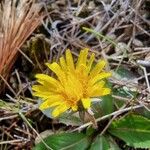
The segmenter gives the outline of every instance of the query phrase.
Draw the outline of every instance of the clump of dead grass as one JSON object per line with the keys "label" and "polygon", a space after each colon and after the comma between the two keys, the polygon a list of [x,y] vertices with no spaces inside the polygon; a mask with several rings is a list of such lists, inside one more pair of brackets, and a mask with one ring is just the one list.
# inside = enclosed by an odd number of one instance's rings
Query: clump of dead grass
{"label": "clump of dead grass", "polygon": [[35,29],[41,22],[41,19],[43,19],[43,15],[41,12],[42,5],[38,3],[35,3],[34,0],[19,0],[21,1],[15,0],[11,1],[9,0],[5,0],[1,2],[0,11],[0,74],[2,79],[5,80],[8,76],[13,65],[15,61],[19,50],[22,45]]}

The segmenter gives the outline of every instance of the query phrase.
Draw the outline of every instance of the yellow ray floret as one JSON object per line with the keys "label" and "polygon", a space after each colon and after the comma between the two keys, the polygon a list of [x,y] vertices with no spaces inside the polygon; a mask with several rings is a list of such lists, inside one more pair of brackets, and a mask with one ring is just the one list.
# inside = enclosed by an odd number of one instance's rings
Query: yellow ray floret
{"label": "yellow ray floret", "polygon": [[81,50],[76,65],[75,65],[70,49],[66,50],[66,52],[65,57],[61,57],[59,60],[59,64],[55,62],[51,64],[47,63],[46,64],[50,70],[54,72],[56,76],[55,78],[44,74],[36,74],[37,82],[40,84],[36,85],[32,85],[34,86],[32,88],[34,92],[33,95],[36,96],[40,97],[43,101],[41,105],[40,104],[40,109],[43,110],[49,108],[53,108],[52,116],[56,117],[68,110],[78,111],[79,105],[83,104],[82,105],[84,109],[86,109],[90,108],[92,100],[92,98],[103,96],[109,94],[110,94],[111,90],[110,89],[105,87],[105,83],[104,79],[105,79],[111,76],[111,72],[106,72],[102,69],[106,66],[106,61],[102,60],[100,61],[95,65],[93,65],[95,57],[94,53],[93,52],[88,60],[88,48]]}

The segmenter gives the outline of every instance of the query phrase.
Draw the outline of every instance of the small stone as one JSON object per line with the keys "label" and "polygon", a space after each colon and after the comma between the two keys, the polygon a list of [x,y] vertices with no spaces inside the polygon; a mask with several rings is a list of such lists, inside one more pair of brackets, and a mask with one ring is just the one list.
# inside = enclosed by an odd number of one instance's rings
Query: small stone
{"label": "small stone", "polygon": [[137,47],[143,47],[143,43],[139,40],[138,39],[134,39],[133,41],[133,45]]}
{"label": "small stone", "polygon": [[115,50],[117,54],[118,55],[124,53],[124,51],[128,50],[129,49],[126,44],[127,43],[119,42],[116,47]]}
{"label": "small stone", "polygon": [[89,10],[94,10],[96,7],[94,2],[92,1],[90,1],[88,7]]}

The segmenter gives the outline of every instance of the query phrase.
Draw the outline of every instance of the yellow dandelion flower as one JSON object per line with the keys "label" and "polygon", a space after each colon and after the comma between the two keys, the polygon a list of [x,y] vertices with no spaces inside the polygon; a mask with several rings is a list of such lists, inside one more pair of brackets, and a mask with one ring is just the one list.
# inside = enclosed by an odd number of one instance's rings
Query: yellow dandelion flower
{"label": "yellow dandelion flower", "polygon": [[[79,104],[83,104],[81,105],[86,109],[90,108],[91,104],[92,98],[103,96],[109,94],[110,94],[110,89],[105,87],[105,82],[103,79],[111,76],[111,72],[105,72],[103,69],[107,63],[103,60],[100,61],[92,68],[93,63],[95,58],[94,53],[91,55],[89,59],[87,59],[88,55],[88,49],[85,49],[80,51],[79,57],[76,64],[75,65],[70,50],[66,50],[65,58],[61,57],[59,61],[59,64],[55,62],[51,64],[47,63],[46,64],[49,68],[49,69],[55,73],[56,77],[56,78],[43,74],[37,74],[36,77],[39,84],[32,87],[34,91],[34,96],[36,96],[40,97],[43,101],[41,105],[40,104],[40,109],[42,110],[53,107],[54,109],[52,113],[53,116],[56,117],[60,115],[62,113],[70,109],[76,112],[79,108]],[[81,102],[83,103],[78,103]]]}

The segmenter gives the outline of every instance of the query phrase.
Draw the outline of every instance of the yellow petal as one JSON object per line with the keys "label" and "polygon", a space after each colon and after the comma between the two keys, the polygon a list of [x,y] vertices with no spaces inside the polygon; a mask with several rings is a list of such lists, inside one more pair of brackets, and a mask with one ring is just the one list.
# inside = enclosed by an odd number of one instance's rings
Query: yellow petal
{"label": "yellow petal", "polygon": [[77,70],[82,64],[85,65],[86,65],[87,56],[88,52],[88,49],[83,49],[85,50],[81,50],[79,56],[76,67]]}
{"label": "yellow petal", "polygon": [[66,60],[68,68],[70,71],[74,71],[74,64],[73,60],[72,55],[69,49],[67,49],[66,52]]}
{"label": "yellow petal", "polygon": [[73,75],[70,73],[68,75],[68,79],[65,85],[66,94],[67,92],[69,96],[74,97],[78,100],[78,98],[79,100],[82,95],[82,85],[78,79]]}
{"label": "yellow petal", "polygon": [[50,93],[37,92],[33,92],[32,95],[35,96],[39,97],[43,100],[45,100],[49,97]]}
{"label": "yellow petal", "polygon": [[60,60],[60,65],[63,71],[67,72],[67,65],[65,60],[64,57],[61,57]]}
{"label": "yellow petal", "polygon": [[45,93],[45,95],[41,93],[34,93],[33,95],[41,98],[39,99],[45,101],[49,99],[50,97],[51,94],[55,94],[53,93],[50,94],[50,95],[46,95]]}
{"label": "yellow petal", "polygon": [[92,85],[105,78],[107,78],[111,76],[111,73],[110,72],[106,73],[108,72],[102,72],[104,73],[100,73],[93,78],[89,81],[90,85]]}
{"label": "yellow petal", "polygon": [[111,90],[112,89],[107,88],[103,88],[101,89],[96,89],[91,92],[91,97],[98,97],[110,94]]}
{"label": "yellow petal", "polygon": [[79,106],[75,105],[71,107],[73,111],[77,111],[78,107]]}
{"label": "yellow petal", "polygon": [[59,65],[55,62],[51,64],[47,63],[46,64],[57,76],[59,80],[63,83],[66,81],[66,77],[64,72]]}
{"label": "yellow petal", "polygon": [[61,104],[63,105],[58,106],[53,110],[52,115],[53,117],[57,117],[58,116],[62,113],[69,109],[71,107],[69,107],[65,104]]}
{"label": "yellow petal", "polygon": [[110,94],[111,90],[112,89],[107,88],[103,88],[103,91],[102,96]]}
{"label": "yellow petal", "polygon": [[76,69],[78,69],[82,63],[83,62],[84,52],[85,51],[81,50],[79,55],[76,67]]}
{"label": "yellow petal", "polygon": [[32,87],[32,91],[33,90],[37,92],[47,93],[47,94],[51,92],[50,90],[45,88],[44,86],[40,85],[33,85]]}
{"label": "yellow petal", "polygon": [[82,95],[83,97],[83,93],[82,90],[83,92],[83,87],[80,81],[79,80],[79,79],[72,75],[68,76],[71,78],[67,80],[70,80],[70,83],[72,81],[73,86],[72,86],[75,92],[75,94],[78,101]]}
{"label": "yellow petal", "polygon": [[96,89],[101,90],[105,84],[105,80],[104,82],[103,80],[91,86],[88,86],[87,90],[90,96],[92,95],[90,94],[94,92],[92,91],[98,90]]}
{"label": "yellow petal", "polygon": [[95,58],[95,54],[93,52],[88,62],[87,67],[87,72],[89,73],[91,69],[93,62]]}
{"label": "yellow petal", "polygon": [[49,87],[44,85],[45,86],[41,85],[33,85],[32,88],[33,92],[34,90],[33,95],[35,96],[42,97],[40,98],[45,99],[51,95],[51,94],[56,95],[57,95],[58,91],[59,92],[61,91],[55,88],[52,88],[50,85]]}
{"label": "yellow petal", "polygon": [[47,75],[43,74],[36,74],[35,76],[38,80],[39,78],[39,82],[42,80],[48,83],[49,84],[50,84],[56,87],[61,84],[55,79]]}
{"label": "yellow petal", "polygon": [[83,53],[82,64],[86,65],[88,53],[88,50],[90,49],[86,48],[83,50]]}
{"label": "yellow petal", "polygon": [[87,109],[90,107],[91,103],[91,99],[89,98],[82,98],[81,100],[84,108]]}
{"label": "yellow petal", "polygon": [[95,88],[99,89],[103,88],[105,84],[105,81],[102,80],[98,82],[92,86],[93,90],[94,88],[97,89]]}
{"label": "yellow petal", "polygon": [[43,80],[39,80],[38,78],[37,82],[41,84],[40,85],[44,86],[45,90],[46,88],[47,90],[52,92],[53,90],[54,92],[58,91],[58,89],[62,88],[61,84],[57,84],[53,85]]}
{"label": "yellow petal", "polygon": [[42,110],[56,106],[61,104],[61,102],[59,101],[55,102],[46,100],[46,101],[41,104],[39,108],[41,109],[39,110]]}
{"label": "yellow petal", "polygon": [[88,75],[87,71],[87,67],[83,64],[81,64],[76,71],[76,72],[78,75],[79,80],[81,77],[84,77]]}
{"label": "yellow petal", "polygon": [[100,73],[106,64],[106,61],[102,60],[98,62],[95,66],[90,73],[90,77],[92,78],[99,73]]}
{"label": "yellow petal", "polygon": [[40,105],[40,109],[43,110],[41,109],[45,109],[56,106],[57,105],[61,105],[63,101],[63,97],[60,95],[49,95],[49,97],[47,97],[46,101]]}

